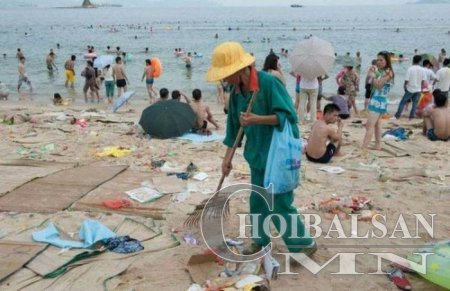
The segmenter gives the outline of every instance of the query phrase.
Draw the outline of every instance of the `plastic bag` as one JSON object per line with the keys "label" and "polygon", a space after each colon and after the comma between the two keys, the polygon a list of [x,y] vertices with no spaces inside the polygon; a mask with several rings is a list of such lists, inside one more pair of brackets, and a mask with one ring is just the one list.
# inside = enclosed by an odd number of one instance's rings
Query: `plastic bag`
{"label": "plastic bag", "polygon": [[301,141],[293,136],[291,124],[286,120],[283,131],[273,130],[272,139],[269,151],[266,167],[264,181],[264,187],[268,187],[272,184],[274,194],[282,194],[293,190],[299,185],[299,173],[301,165],[302,147]]}

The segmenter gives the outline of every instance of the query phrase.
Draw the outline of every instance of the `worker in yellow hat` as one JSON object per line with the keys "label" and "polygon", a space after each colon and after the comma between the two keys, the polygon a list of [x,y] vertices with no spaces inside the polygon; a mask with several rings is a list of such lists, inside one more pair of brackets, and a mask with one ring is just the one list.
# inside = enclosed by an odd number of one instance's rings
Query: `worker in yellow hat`
{"label": "worker in yellow hat", "polygon": [[[297,124],[297,116],[290,96],[282,82],[272,75],[261,71],[257,72],[254,66],[255,58],[244,50],[240,44],[235,42],[226,42],[213,49],[212,62],[205,79],[212,82],[223,81],[230,85],[232,89],[230,93],[226,135],[224,143],[228,148],[222,166],[222,173],[227,176],[232,168],[231,163],[227,162],[232,154],[232,148],[234,144],[240,127],[243,126],[246,139],[244,151],[244,156],[249,164],[251,171],[251,183],[256,186],[263,187],[266,164],[272,138],[273,130],[282,130],[285,122],[290,122],[294,137],[299,139],[299,132]],[[293,191],[285,193],[275,193],[273,210],[270,210],[265,199],[253,191],[250,197],[250,210],[252,226],[257,227],[258,236],[252,238],[254,243],[246,254],[259,252],[263,248],[269,245],[271,241],[269,234],[264,232],[263,222],[270,214],[276,214],[271,221],[280,232],[280,221],[278,215],[284,218],[287,227],[282,237],[290,252],[304,252],[310,254],[316,250],[316,244],[306,231],[304,225],[299,218],[296,208],[292,205],[294,198]],[[257,91],[256,100],[252,109],[251,113],[245,113],[254,91]],[[296,217],[296,222],[292,221],[292,217]],[[253,221],[253,217],[257,217],[257,221]],[[296,229],[292,229],[293,225]]]}

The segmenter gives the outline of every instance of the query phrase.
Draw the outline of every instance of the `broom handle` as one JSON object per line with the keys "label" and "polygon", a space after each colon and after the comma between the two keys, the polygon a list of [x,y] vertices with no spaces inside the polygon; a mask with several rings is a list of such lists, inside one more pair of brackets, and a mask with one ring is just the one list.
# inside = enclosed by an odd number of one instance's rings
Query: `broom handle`
{"label": "broom handle", "polygon": [[[240,127],[233,145],[231,154],[229,158],[226,162],[231,163],[232,161],[237,148],[243,136],[244,132],[244,129],[241,125]],[[254,104],[256,100],[256,98],[258,91],[253,92],[253,93],[246,111],[246,113],[251,113]],[[223,173],[222,175],[218,185],[216,192],[218,192],[222,187],[224,181],[226,177]]]}

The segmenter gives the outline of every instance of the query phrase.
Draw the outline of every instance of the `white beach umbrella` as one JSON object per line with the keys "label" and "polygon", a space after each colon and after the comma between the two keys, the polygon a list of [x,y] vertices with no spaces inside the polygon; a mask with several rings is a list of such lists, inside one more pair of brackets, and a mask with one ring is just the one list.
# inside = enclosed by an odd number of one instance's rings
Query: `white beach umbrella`
{"label": "white beach umbrella", "polygon": [[299,74],[303,77],[310,79],[313,79],[328,73],[335,60],[334,49],[330,43],[317,37],[310,37],[310,38],[300,42],[294,48],[293,52],[291,53],[290,60],[292,67],[292,71]]}

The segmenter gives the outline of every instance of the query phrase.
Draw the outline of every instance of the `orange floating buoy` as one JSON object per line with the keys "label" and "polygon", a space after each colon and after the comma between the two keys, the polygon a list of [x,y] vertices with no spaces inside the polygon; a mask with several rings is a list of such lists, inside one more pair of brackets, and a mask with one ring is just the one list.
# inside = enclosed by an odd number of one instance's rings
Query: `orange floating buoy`
{"label": "orange floating buoy", "polygon": [[151,64],[153,68],[153,77],[156,78],[160,77],[163,71],[161,62],[158,58],[154,57],[151,60]]}

